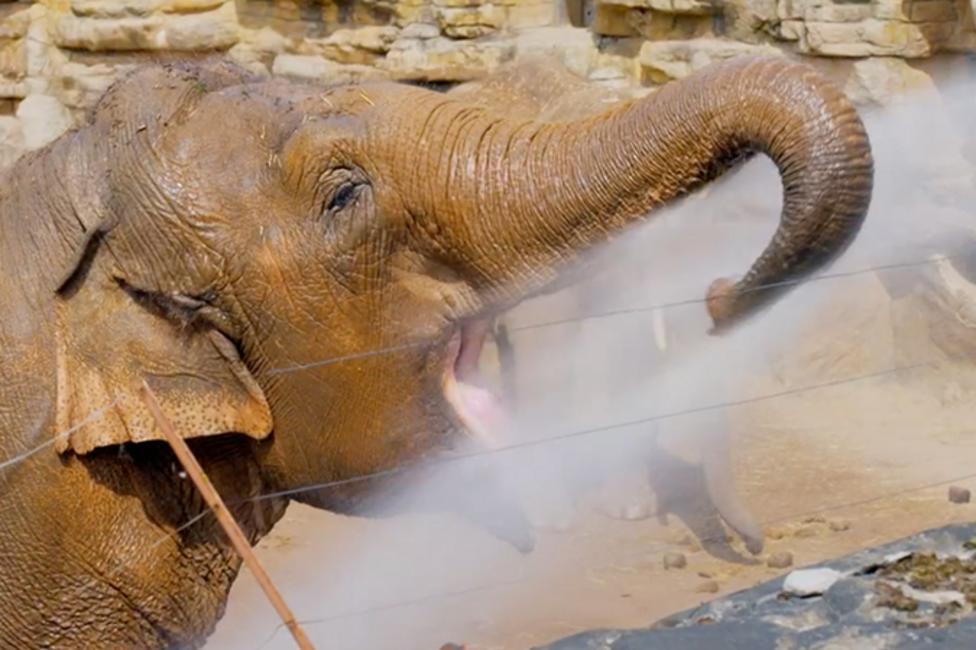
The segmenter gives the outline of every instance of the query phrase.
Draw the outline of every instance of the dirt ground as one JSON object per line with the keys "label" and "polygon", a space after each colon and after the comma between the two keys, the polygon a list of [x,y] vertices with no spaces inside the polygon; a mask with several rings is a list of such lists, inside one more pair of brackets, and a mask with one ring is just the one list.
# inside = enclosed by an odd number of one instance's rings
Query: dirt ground
{"label": "dirt ground", "polygon": [[[934,527],[976,518],[976,504],[951,504],[946,497],[950,484],[976,489],[976,479],[959,478],[976,472],[976,435],[971,424],[971,394],[948,371],[928,368],[784,397],[730,416],[735,425],[736,470],[744,497],[765,526],[768,546],[758,561],[732,552],[723,544],[701,546],[679,518],[616,521],[583,504],[577,523],[567,530],[540,532],[536,551],[524,557],[479,530],[447,517],[405,516],[379,521],[344,518],[297,506],[259,547],[259,555],[320,649],[434,650],[450,640],[480,650],[521,650],[592,628],[642,626],[703,601],[765,581],[789,570],[768,568],[764,561],[772,552],[789,551],[799,567]],[[292,643],[246,570],[234,587],[227,612],[206,649],[290,648]],[[664,569],[665,553],[685,553],[687,567]]]}

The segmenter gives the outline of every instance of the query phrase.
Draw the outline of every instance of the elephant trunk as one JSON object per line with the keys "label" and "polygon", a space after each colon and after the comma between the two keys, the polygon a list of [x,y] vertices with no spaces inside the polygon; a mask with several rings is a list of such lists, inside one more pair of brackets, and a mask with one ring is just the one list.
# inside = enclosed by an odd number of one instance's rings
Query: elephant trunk
{"label": "elephant trunk", "polygon": [[561,124],[541,124],[496,117],[441,96],[425,115],[417,150],[427,157],[420,164],[404,162],[406,199],[421,236],[428,238],[432,251],[463,275],[490,307],[518,300],[549,285],[586,250],[608,240],[654,208],[694,190],[758,151],[770,156],[780,171],[785,195],[779,228],[764,251],[740,281],[718,280],[709,288],[707,306],[717,329],[722,329],[767,305],[797,281],[828,264],[845,250],[858,232],[868,208],[872,186],[873,164],[866,132],[852,105],[810,67],[783,59],[742,57],[718,64],[600,116]]}

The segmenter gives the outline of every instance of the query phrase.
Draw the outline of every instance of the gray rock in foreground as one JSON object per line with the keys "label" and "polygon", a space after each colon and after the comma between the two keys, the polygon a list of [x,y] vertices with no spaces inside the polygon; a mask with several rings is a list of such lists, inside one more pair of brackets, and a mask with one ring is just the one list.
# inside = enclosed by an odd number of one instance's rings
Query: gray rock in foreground
{"label": "gray rock in foreground", "polygon": [[[857,650],[976,649],[976,616],[969,601],[947,607],[939,602],[976,586],[976,564],[973,560],[976,523],[935,529],[812,567],[833,569],[843,575],[821,595],[802,598],[785,596],[782,588],[787,575],[666,618],[648,629],[626,630],[598,630],[575,635],[535,650],[795,650],[804,649]],[[969,570],[949,573],[951,577],[922,585],[927,588],[914,589],[908,584],[912,577],[941,575],[926,568],[929,561],[954,563]]]}

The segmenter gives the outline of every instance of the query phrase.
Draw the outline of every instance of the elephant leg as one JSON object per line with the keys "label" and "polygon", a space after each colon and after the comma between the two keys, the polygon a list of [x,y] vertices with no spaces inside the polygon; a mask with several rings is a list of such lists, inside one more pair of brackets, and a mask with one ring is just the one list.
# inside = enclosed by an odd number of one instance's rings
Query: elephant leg
{"label": "elephant leg", "polygon": [[760,553],[764,546],[764,537],[761,527],[743,503],[736,489],[731,464],[728,434],[724,432],[713,436],[702,448],[702,467],[707,493],[714,506],[724,522],[742,538],[748,551],[755,555]]}

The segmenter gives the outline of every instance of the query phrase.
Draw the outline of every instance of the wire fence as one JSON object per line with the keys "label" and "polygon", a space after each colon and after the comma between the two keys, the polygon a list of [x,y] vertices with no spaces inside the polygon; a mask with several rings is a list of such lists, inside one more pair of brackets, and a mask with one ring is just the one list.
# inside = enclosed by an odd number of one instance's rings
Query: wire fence
{"label": "wire fence", "polygon": [[[828,280],[847,278],[889,270],[928,266],[963,258],[964,254],[944,255],[918,260],[874,266],[855,270],[820,274],[805,279],[771,283],[754,287],[753,292],[786,286],[795,286]],[[664,310],[706,303],[707,298],[691,298],[650,306],[612,310],[514,327],[509,331],[521,331],[560,326],[568,323],[609,318],[644,312]],[[332,357],[323,360],[269,369],[269,375],[279,375],[406,351],[431,345],[426,341],[416,341]],[[110,402],[95,409],[80,422],[69,429],[55,434],[48,440],[0,463],[0,472],[24,460],[66,438],[81,428],[97,420],[127,396],[121,395]],[[613,424],[609,428],[619,428],[628,424]],[[708,411],[716,406],[707,406]]]}
{"label": "wire fence", "polygon": [[[882,370],[734,400],[723,401],[563,433],[514,443],[490,449],[454,455],[341,479],[255,495],[247,499],[227,502],[230,507],[250,502],[291,497],[301,494],[332,489],[406,473],[432,471],[443,465],[478,458],[490,457],[640,425],[645,425],[693,414],[745,406],[805,393],[862,382],[934,366],[934,361],[890,368]],[[319,625],[387,610],[501,588],[525,580],[507,580],[475,585],[464,589],[434,593],[323,617],[301,620],[300,624]],[[870,498],[829,505],[764,521],[764,525],[861,505],[908,494],[976,477],[975,473],[883,493]],[[83,421],[26,451],[0,463],[0,472],[29,459],[80,428],[95,422],[122,400],[121,396],[90,413]],[[573,319],[562,319],[530,325],[532,328],[553,327],[572,321],[614,317],[654,309],[665,309],[704,303],[705,298],[695,298],[646,307],[583,315]],[[898,268],[920,267],[950,260],[951,255],[933,258],[825,274],[792,284],[844,278]],[[384,354],[394,354],[421,343],[395,346],[327,359],[318,362],[273,369],[276,374],[292,372]],[[146,551],[170,541],[180,543],[180,535],[212,514],[204,510],[150,544]],[[131,568],[130,563],[115,559],[116,568],[68,592],[64,599],[74,599],[96,584],[120,575]],[[722,541],[715,539],[701,538],[702,543]]]}
{"label": "wire fence", "polygon": [[[299,619],[298,623],[304,627],[322,625],[403,608],[483,593],[524,584],[532,578],[525,577],[485,582],[460,589],[446,590],[399,600],[321,617]],[[871,497],[823,506],[763,520],[758,522],[762,527],[872,504],[966,481],[976,479],[976,471],[941,480],[928,482],[910,487],[880,493]],[[259,645],[255,650],[264,650],[285,626],[279,623],[274,628],[270,636]],[[725,541],[727,537],[723,534],[696,538],[703,545]]]}

